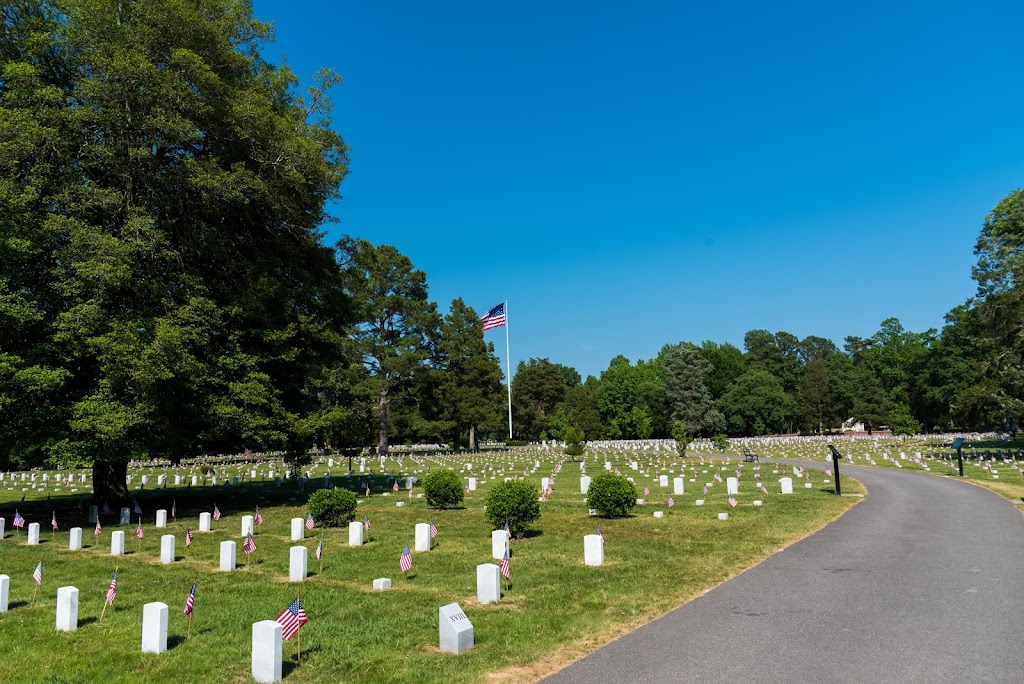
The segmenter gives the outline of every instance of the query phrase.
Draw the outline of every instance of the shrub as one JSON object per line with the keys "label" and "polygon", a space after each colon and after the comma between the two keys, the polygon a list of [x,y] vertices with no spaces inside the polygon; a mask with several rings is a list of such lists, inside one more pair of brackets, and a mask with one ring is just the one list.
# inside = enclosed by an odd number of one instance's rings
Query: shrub
{"label": "shrub", "polygon": [[605,471],[595,475],[589,486],[587,498],[590,508],[595,509],[600,516],[607,517],[623,517],[629,514],[636,503],[637,493],[633,484],[626,477]]}
{"label": "shrub", "polygon": [[718,434],[712,437],[712,442],[714,446],[720,453],[724,453],[728,449],[729,445],[729,441],[728,437],[724,434]]}
{"label": "shrub", "polygon": [[524,447],[528,445],[528,441],[516,440],[507,440],[505,443],[507,447]]}
{"label": "shrub", "polygon": [[454,508],[462,503],[464,498],[464,492],[461,478],[452,470],[443,469],[429,473],[422,482],[428,505],[433,508],[442,509]]}
{"label": "shrub", "polygon": [[318,525],[331,528],[348,524],[354,520],[356,508],[356,498],[353,493],[345,489],[320,489],[313,493],[308,500],[308,510]]}
{"label": "shrub", "polygon": [[570,426],[564,430],[562,436],[567,445],[565,448],[565,454],[569,456],[574,457],[582,455],[585,449],[584,444],[584,432],[575,426]]}
{"label": "shrub", "polygon": [[536,486],[525,481],[510,481],[500,483],[492,488],[487,497],[485,514],[493,529],[502,529],[507,522],[513,536],[519,537],[541,516],[538,499],[539,493]]}
{"label": "shrub", "polygon": [[685,424],[680,421],[675,421],[672,428],[672,436],[675,441],[677,450],[680,456],[683,457],[686,455],[686,451],[690,443],[692,442],[692,438],[688,435]]}

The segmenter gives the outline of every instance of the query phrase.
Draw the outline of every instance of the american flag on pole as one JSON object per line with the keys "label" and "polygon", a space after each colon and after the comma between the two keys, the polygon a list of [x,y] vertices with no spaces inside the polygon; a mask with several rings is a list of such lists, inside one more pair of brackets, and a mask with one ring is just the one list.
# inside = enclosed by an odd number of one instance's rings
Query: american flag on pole
{"label": "american flag on pole", "polygon": [[106,605],[113,605],[117,592],[117,571],[115,571],[111,582],[108,588],[106,596]]}
{"label": "american flag on pole", "polygon": [[706,496],[708,494],[709,488],[707,484],[705,482],[705,484],[703,487],[703,494]]}
{"label": "american flag on pole", "polygon": [[502,576],[508,579],[510,575],[510,569],[509,565],[510,561],[508,548],[506,548],[504,555],[501,561],[499,569]]}
{"label": "american flag on pole", "polygon": [[42,561],[40,560],[36,568],[33,573],[33,578],[38,586],[41,586],[42,580]]}
{"label": "american flag on pole", "polygon": [[142,510],[140,505],[137,500],[136,498],[134,501],[134,505],[133,512],[136,514],[141,515],[143,511]]}
{"label": "american flag on pole", "polygon": [[307,513],[307,517],[305,521],[305,528],[309,530],[314,529],[315,523],[311,513]]}
{"label": "american flag on pole", "polygon": [[714,481],[720,483],[721,483],[722,479],[719,473],[716,472],[713,477]]}
{"label": "american flag on pole", "polygon": [[365,486],[365,496],[367,497],[371,496],[371,491],[368,482]]}
{"label": "american flag on pole", "polygon": [[508,521],[506,521],[504,529],[505,532],[508,540],[511,541],[513,537],[511,532],[510,529]]}
{"label": "american flag on pole", "polygon": [[58,529],[58,525],[55,516],[55,512],[53,512],[52,515],[51,522],[51,526],[54,532]]}
{"label": "american flag on pole", "polygon": [[195,595],[196,585],[197,584],[193,583],[185,604],[184,609],[184,614],[190,616],[193,614],[194,609]]}
{"label": "american flag on pole", "polygon": [[429,528],[430,536],[433,540],[438,534],[438,530],[433,520],[431,520],[429,524]]}
{"label": "american flag on pole", "polygon": [[729,495],[728,500],[729,504],[733,507],[737,506],[737,502],[733,495]]}
{"label": "american flag on pole", "polygon": [[322,536],[315,551],[315,555],[318,561],[322,559],[323,551],[323,539]]}
{"label": "american flag on pole", "polygon": [[190,547],[192,543],[193,539],[193,534],[190,528],[186,528],[186,536],[185,534],[186,547]]}
{"label": "american flag on pole", "polygon": [[669,508],[674,507],[675,504],[673,495],[670,494],[668,498],[667,505]]}
{"label": "american flag on pole", "polygon": [[19,528],[23,528],[25,524],[25,520],[16,509],[16,513],[12,523],[13,526]]}
{"label": "american flag on pole", "polygon": [[254,519],[256,526],[261,526],[263,523],[263,517],[259,510],[257,506]]}
{"label": "american flag on pole", "polygon": [[601,528],[599,526],[597,529],[597,535],[601,538],[602,542],[603,544],[605,540],[605,539]]}
{"label": "american flag on pole", "polygon": [[393,492],[397,493],[399,490],[399,485],[397,481],[398,480],[396,480],[393,485]]}
{"label": "american flag on pole", "polygon": [[172,521],[176,521],[176,501],[175,499],[172,503],[171,513]]}
{"label": "american flag on pole", "polygon": [[135,535],[139,540],[143,539],[144,534],[143,532],[141,515],[139,521]]}
{"label": "american flag on pole", "polygon": [[308,620],[301,600],[297,597],[280,615],[275,618],[275,621],[283,626],[282,635],[285,640],[290,640]]}
{"label": "american flag on pole", "polygon": [[643,493],[645,497],[649,496],[650,492],[649,486],[645,485],[643,492]]}
{"label": "american flag on pole", "polygon": [[370,520],[368,516],[364,516],[363,527],[364,525],[364,531],[368,532],[371,528],[371,524]]}
{"label": "american flag on pole", "polygon": [[220,519],[221,515],[219,509],[215,503],[214,510],[212,517],[214,521],[218,521]]}
{"label": "american flag on pole", "polygon": [[97,538],[101,533],[101,525],[99,520],[97,518],[96,526],[95,527],[94,534]]}
{"label": "american flag on pole", "polygon": [[409,571],[412,566],[412,556],[408,544],[406,544],[400,558],[400,570],[404,573]]}
{"label": "american flag on pole", "polygon": [[501,303],[488,311],[481,319],[483,331],[504,326],[506,324],[505,305]]}
{"label": "american flag on pole", "polygon": [[242,548],[246,556],[248,556],[256,550],[256,545],[250,531],[247,535]]}

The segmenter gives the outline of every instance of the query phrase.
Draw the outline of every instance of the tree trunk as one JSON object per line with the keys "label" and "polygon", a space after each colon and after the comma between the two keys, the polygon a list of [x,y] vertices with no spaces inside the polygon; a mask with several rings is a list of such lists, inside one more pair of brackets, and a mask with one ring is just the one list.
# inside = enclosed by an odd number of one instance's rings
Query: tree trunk
{"label": "tree trunk", "polygon": [[471,425],[469,429],[468,446],[470,451],[475,453],[477,451],[476,446],[476,439],[475,426]]}
{"label": "tree trunk", "polygon": [[104,461],[96,460],[93,465],[93,483],[94,491],[93,500],[98,501],[108,501],[112,503],[128,500],[129,496],[126,479],[127,475],[127,461]]}
{"label": "tree trunk", "polygon": [[388,393],[387,388],[381,388],[378,392],[378,406],[379,410],[378,435],[378,455],[388,455]]}

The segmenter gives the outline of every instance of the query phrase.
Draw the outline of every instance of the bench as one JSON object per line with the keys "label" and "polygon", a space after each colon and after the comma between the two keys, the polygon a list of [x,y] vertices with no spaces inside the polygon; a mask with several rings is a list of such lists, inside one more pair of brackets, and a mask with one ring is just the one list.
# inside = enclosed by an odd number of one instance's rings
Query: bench
{"label": "bench", "polygon": [[748,448],[743,449],[744,462],[754,462],[759,463],[759,458],[757,454],[753,452]]}

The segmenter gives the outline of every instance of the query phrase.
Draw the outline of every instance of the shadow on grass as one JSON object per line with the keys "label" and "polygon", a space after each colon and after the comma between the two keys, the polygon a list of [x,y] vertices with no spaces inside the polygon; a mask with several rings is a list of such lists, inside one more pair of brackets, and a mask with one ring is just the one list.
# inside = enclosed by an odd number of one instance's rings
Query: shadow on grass
{"label": "shadow on grass", "polygon": [[182,635],[169,635],[167,638],[167,649],[169,650],[173,649],[186,641],[186,637]]}
{"label": "shadow on grass", "polygon": [[12,609],[29,605],[29,602],[24,600],[17,601],[9,602],[8,609]]}
{"label": "shadow on grass", "polygon": [[543,535],[543,530],[526,530],[518,539],[530,539],[538,537]]}
{"label": "shadow on grass", "polygon": [[98,617],[92,616],[94,617],[88,617],[79,619],[78,626],[81,627],[94,623],[98,621]]}

